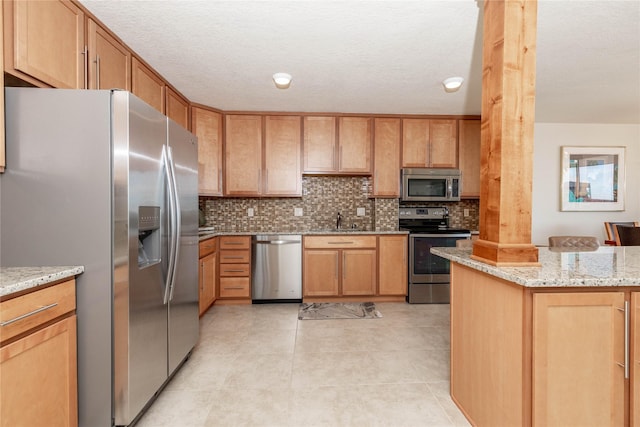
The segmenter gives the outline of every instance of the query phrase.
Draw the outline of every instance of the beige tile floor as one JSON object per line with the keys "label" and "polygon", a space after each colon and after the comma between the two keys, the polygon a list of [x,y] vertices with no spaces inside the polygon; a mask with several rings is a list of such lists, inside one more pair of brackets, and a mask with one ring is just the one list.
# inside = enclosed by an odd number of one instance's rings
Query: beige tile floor
{"label": "beige tile floor", "polygon": [[275,426],[469,426],[467,421],[449,397],[449,305],[378,303],[377,307],[384,317],[377,319],[330,320],[297,320],[298,304],[280,304],[233,306],[213,306],[201,319],[201,339],[189,359],[139,421],[136,427]]}

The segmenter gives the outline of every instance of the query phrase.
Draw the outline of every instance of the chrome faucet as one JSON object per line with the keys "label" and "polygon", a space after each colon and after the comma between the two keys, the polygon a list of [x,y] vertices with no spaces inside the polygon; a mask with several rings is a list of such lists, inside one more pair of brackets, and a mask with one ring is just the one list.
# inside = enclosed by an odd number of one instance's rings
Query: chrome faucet
{"label": "chrome faucet", "polygon": [[342,217],[340,213],[340,212],[337,213],[336,222],[336,229],[340,229],[341,227]]}

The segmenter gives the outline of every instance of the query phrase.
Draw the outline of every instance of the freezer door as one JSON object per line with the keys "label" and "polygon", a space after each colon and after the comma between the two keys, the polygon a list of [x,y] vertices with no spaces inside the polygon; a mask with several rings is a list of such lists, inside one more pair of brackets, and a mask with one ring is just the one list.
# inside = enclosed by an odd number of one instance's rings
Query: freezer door
{"label": "freezer door", "polygon": [[169,331],[168,335],[169,351],[169,375],[175,370],[197,343],[199,332],[198,286],[198,185],[197,140],[195,136],[170,119],[167,119],[169,145],[173,159],[177,191],[178,205],[180,209],[180,233],[178,237],[178,258],[176,264],[175,278],[171,292],[169,304]]}
{"label": "freezer door", "polygon": [[163,147],[166,140],[166,120],[164,116],[128,92],[113,92],[114,165],[114,258],[115,262],[114,279],[114,412],[116,425],[129,425],[151,399],[167,378],[167,307],[164,303],[166,260],[166,230],[165,181],[162,157]]}

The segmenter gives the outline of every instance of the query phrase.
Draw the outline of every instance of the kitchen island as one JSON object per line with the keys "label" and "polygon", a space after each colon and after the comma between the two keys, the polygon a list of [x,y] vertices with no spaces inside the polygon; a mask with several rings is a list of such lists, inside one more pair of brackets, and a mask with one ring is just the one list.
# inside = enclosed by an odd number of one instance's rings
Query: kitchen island
{"label": "kitchen island", "polygon": [[471,259],[471,249],[433,248],[432,253],[451,260],[451,396],[472,424],[480,426],[553,425],[639,425],[640,417],[640,287],[640,247],[602,247],[595,251],[569,252],[539,247],[539,267],[496,267]]}

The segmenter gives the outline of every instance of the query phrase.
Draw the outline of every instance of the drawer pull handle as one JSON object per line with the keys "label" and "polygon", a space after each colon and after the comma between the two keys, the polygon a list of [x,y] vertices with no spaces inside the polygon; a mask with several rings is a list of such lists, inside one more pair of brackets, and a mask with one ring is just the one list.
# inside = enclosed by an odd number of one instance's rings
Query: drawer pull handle
{"label": "drawer pull handle", "polygon": [[234,269],[230,270],[224,270],[224,272],[244,272],[247,270],[239,269]]}
{"label": "drawer pull handle", "polygon": [[224,242],[223,245],[242,245],[245,243],[243,242]]}
{"label": "drawer pull handle", "polygon": [[240,256],[225,256],[224,259],[243,259],[246,257]]}
{"label": "drawer pull handle", "polygon": [[46,310],[54,307],[58,305],[58,303],[52,303],[52,304],[45,306],[39,308],[30,312],[24,314],[9,320],[2,322],[0,322],[0,326],[4,327],[18,321]]}
{"label": "drawer pull handle", "polygon": [[332,242],[331,241],[327,243],[332,244],[352,244],[355,242],[351,241],[340,241],[334,242],[336,241]]}
{"label": "drawer pull handle", "polygon": [[245,288],[241,286],[237,286],[235,287],[224,287],[225,290],[240,290],[245,289]]}

